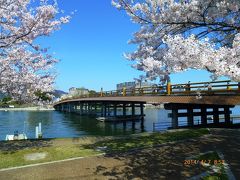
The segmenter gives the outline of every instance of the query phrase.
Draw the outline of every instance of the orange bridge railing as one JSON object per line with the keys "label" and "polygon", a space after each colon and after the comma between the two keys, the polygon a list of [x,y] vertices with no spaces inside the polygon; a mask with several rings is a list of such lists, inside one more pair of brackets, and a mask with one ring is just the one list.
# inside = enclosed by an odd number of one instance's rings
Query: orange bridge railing
{"label": "orange bridge railing", "polygon": [[163,86],[159,85],[154,85],[147,87],[132,88],[128,89],[124,87],[121,90],[103,91],[102,87],[100,92],[91,92],[85,95],[79,96],[75,96],[71,98],[66,98],[62,100],[68,100],[81,98],[98,97],[106,97],[127,96],[160,96],[181,95],[189,95],[187,96],[196,95],[240,95],[240,83],[238,82],[232,82],[229,80],[226,81],[222,81],[204,82],[191,83],[181,84],[175,84],[167,83],[169,84]]}

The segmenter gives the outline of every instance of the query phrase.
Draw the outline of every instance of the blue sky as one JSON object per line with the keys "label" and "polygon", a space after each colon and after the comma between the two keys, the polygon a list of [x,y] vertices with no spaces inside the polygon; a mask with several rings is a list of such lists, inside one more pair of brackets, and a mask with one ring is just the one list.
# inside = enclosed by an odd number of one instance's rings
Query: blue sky
{"label": "blue sky", "polygon": [[[112,90],[116,88],[116,84],[127,81],[131,81],[143,73],[131,68],[130,65],[132,63],[123,58],[123,52],[130,52],[134,50],[134,45],[127,44],[127,42],[138,29],[138,25],[131,22],[129,17],[123,11],[119,11],[111,5],[111,0],[94,0],[90,1],[84,0],[58,0],[58,2],[60,9],[64,10],[66,15],[70,14],[70,12],[77,10],[69,23],[62,26],[61,30],[54,32],[51,36],[41,39],[42,46],[46,47],[50,47],[50,52],[54,52],[56,58],[60,59],[60,63],[56,66],[58,74],[56,81],[56,89],[60,89],[66,91],[71,87],[85,87],[89,89],[93,89],[99,91],[102,86],[104,90]],[[189,81],[193,82],[198,81],[206,81],[210,80],[208,73],[203,71],[191,71],[177,74],[171,76],[172,83],[184,83]]]}

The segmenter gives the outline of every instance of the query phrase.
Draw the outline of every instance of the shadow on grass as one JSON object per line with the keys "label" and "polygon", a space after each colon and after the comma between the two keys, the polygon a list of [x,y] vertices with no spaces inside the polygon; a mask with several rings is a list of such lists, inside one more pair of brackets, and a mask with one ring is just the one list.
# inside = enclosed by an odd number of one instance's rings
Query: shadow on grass
{"label": "shadow on grass", "polygon": [[101,150],[105,151],[107,153],[125,152],[130,150],[139,149],[156,146],[160,145],[164,143],[182,140],[199,137],[201,136],[209,133],[207,129],[198,129],[194,130],[186,130],[173,132],[155,133],[145,136],[128,137],[118,138],[111,140],[109,140],[99,141],[93,144],[84,146],[85,148],[89,148]]}
{"label": "shadow on grass", "polygon": [[25,149],[30,148],[36,148],[36,149],[44,147],[50,147],[52,144],[51,139],[36,139],[38,140],[33,139],[31,140],[25,140],[7,141],[0,141],[0,151],[7,154],[16,152],[16,151]]}
{"label": "shadow on grass", "polygon": [[[179,141],[172,144],[167,144],[163,146],[138,150],[139,151],[132,151],[125,153],[114,153],[106,155],[118,160],[123,161],[125,165],[119,166],[113,166],[110,168],[102,167],[97,169],[96,174],[100,174],[115,179],[141,179],[145,180],[152,179],[187,179],[207,171],[209,169],[199,164],[201,163],[184,164],[185,160],[189,157],[194,160],[194,157],[198,157],[200,153],[211,151],[220,150],[224,155],[224,160],[228,162],[235,177],[239,177],[240,171],[240,131],[232,131],[219,129],[213,132],[213,136],[204,138],[190,139],[186,140],[183,142]],[[120,141],[116,140],[116,141],[97,143],[97,145],[110,145],[110,147],[121,149],[124,145],[125,140]],[[174,136],[178,134],[171,134],[170,140],[173,140],[185,138],[187,136]],[[163,136],[169,141],[169,135]],[[191,138],[197,137],[195,134]],[[208,157],[201,156],[203,159]],[[153,140],[159,140],[158,138]],[[118,150],[113,152],[119,152]]]}
{"label": "shadow on grass", "polygon": [[198,145],[198,141],[186,141],[186,143],[179,143],[171,145],[165,145],[161,147],[151,148],[125,153],[115,153],[110,155],[112,158],[126,162],[124,166],[117,167],[113,167],[106,169],[103,167],[97,169],[96,173],[101,174],[107,177],[113,177],[117,179],[141,179],[145,180],[154,179],[185,179],[202,173],[206,171],[206,168],[205,168],[199,164],[184,165],[184,160],[188,157],[197,155],[203,151]]}

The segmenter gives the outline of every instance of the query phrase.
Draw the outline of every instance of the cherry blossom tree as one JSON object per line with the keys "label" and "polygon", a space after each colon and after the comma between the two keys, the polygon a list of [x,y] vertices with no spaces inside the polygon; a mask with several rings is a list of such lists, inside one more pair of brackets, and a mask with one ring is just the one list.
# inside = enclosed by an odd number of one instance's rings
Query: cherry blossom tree
{"label": "cherry blossom tree", "polygon": [[23,103],[27,102],[31,102],[37,99],[36,92],[52,92],[55,77],[54,66],[57,60],[47,53],[47,49],[43,48],[38,44],[36,44],[36,38],[44,36],[49,36],[53,31],[58,30],[63,23],[68,23],[70,16],[58,17],[59,12],[56,1],[40,0],[0,0],[0,91],[12,97],[16,100]]}
{"label": "cherry blossom tree", "polygon": [[235,81],[240,81],[240,0],[149,0],[141,1],[131,0],[113,0],[112,4],[121,10],[125,10],[133,22],[140,25],[140,30],[134,34],[134,38],[129,42],[138,45],[136,52],[125,54],[126,58],[135,62],[133,67],[139,70],[146,72],[146,77],[150,79],[155,79],[159,77],[163,83],[168,79],[170,74],[191,69],[203,69],[209,71],[214,79],[221,76],[226,76]]}

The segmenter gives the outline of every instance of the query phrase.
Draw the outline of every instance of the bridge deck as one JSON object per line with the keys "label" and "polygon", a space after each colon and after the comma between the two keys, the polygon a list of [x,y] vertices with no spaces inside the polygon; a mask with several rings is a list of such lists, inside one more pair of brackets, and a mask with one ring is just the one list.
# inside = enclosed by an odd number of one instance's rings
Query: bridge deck
{"label": "bridge deck", "polygon": [[107,101],[113,101],[118,103],[125,102],[139,102],[143,103],[156,104],[177,103],[200,104],[225,105],[240,105],[240,83],[233,82],[229,81],[202,82],[182,84],[176,84],[172,85],[169,83],[165,86],[160,86],[154,85],[150,87],[132,88],[128,89],[124,88],[122,90],[106,91],[97,92],[86,94],[80,97],[73,97],[70,99],[65,99],[58,102],[54,104],[54,106],[60,104],[68,102],[92,102],[96,101],[100,102]]}
{"label": "bridge deck", "polygon": [[82,98],[66,100],[58,102],[54,105],[71,102],[78,102],[103,101],[107,101],[128,102],[141,102],[151,104],[155,104],[176,103],[180,103],[197,104],[201,104],[230,105],[240,105],[240,96],[238,95],[227,95],[203,96],[199,99],[195,96],[188,96],[172,95],[170,96],[127,96],[107,97],[96,97]]}

